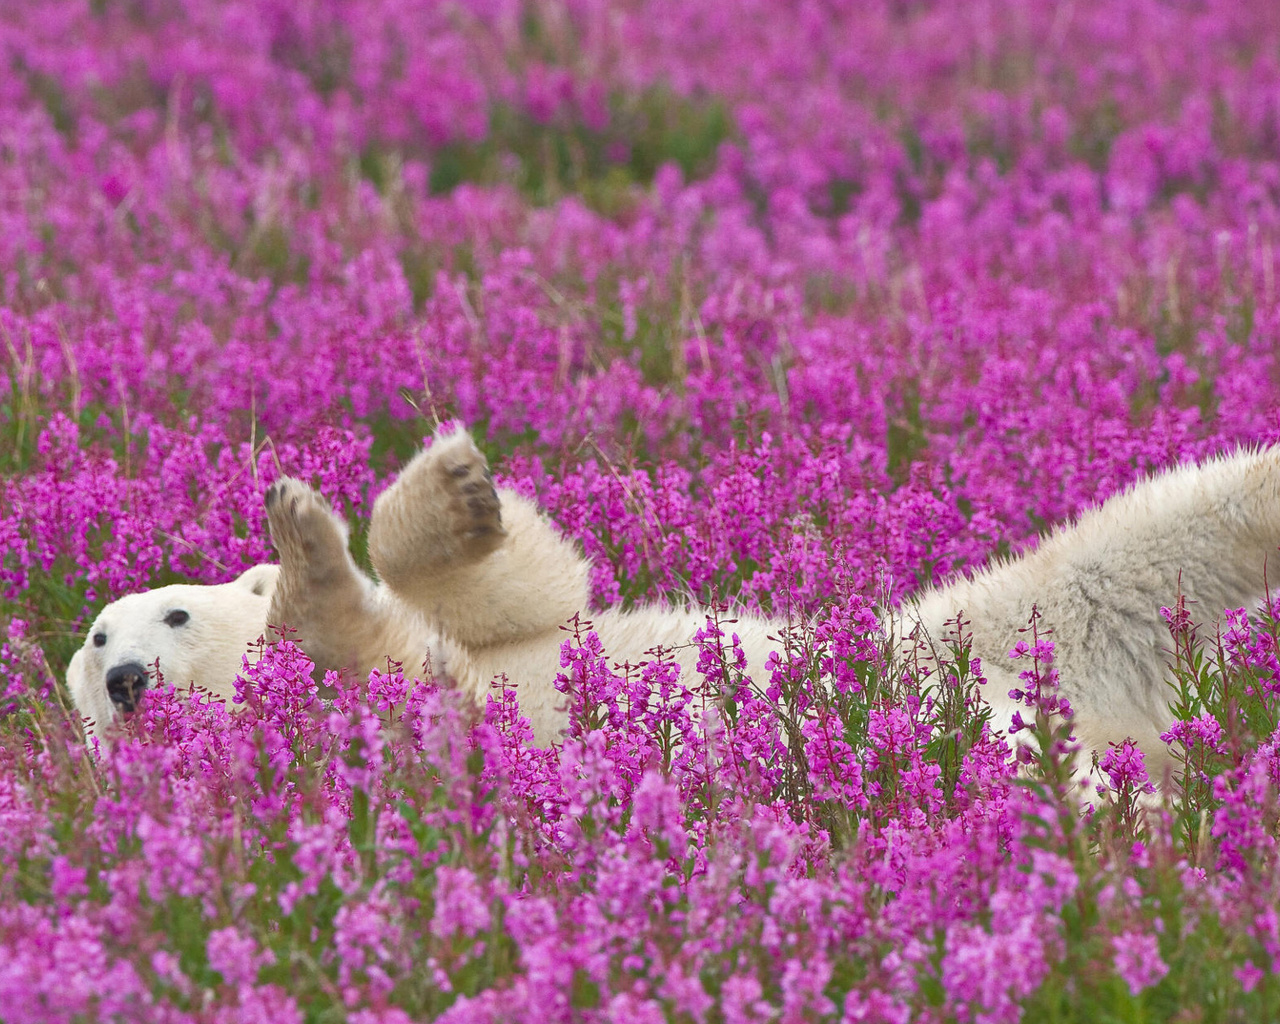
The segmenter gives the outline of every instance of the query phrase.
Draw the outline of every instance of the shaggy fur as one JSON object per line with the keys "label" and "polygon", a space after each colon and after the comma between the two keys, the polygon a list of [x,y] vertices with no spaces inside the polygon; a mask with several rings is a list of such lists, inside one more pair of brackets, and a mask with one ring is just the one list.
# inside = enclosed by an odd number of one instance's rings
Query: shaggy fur
{"label": "shaggy fur", "polygon": [[[996,722],[1006,727],[1016,706],[1006,694],[1017,685],[1021,666],[1007,657],[1027,625],[1034,603],[1042,614],[1037,629],[1053,640],[1061,691],[1075,709],[1074,732],[1086,750],[1105,750],[1108,744],[1131,736],[1143,749],[1152,778],[1159,780],[1171,763],[1168,748],[1158,737],[1173,723],[1165,671],[1172,640],[1159,609],[1174,606],[1180,592],[1203,634],[1212,636],[1225,608],[1254,607],[1267,597],[1267,563],[1280,544],[1280,446],[1254,451],[1241,451],[1198,465],[1184,465],[1140,482],[1043,539],[1034,551],[922,595],[898,615],[900,637],[917,627],[933,639],[944,636],[947,621],[962,613],[972,626],[972,653],[980,657],[988,682],[982,694],[996,712]],[[1274,576],[1280,580],[1280,560],[1272,558]]]}

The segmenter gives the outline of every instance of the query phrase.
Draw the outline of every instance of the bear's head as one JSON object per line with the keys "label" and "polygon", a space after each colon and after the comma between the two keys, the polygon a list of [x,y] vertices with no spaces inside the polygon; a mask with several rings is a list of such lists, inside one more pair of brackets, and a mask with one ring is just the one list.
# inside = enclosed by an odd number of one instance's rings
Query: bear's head
{"label": "bear's head", "polygon": [[118,714],[133,711],[144,689],[154,684],[157,663],[164,682],[181,688],[193,684],[218,696],[230,697],[246,648],[263,634],[279,571],[276,565],[257,565],[229,583],[217,585],[173,585],[123,597],[104,608],[90,628],[85,644],[73,657],[67,670],[67,685],[79,715],[89,720],[88,736],[107,725]]}

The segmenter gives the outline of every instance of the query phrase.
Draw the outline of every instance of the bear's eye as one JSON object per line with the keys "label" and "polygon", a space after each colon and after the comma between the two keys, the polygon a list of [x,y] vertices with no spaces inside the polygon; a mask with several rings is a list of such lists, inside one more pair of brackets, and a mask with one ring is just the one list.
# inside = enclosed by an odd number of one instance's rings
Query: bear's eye
{"label": "bear's eye", "polygon": [[103,647],[107,641],[107,635],[103,632],[97,632],[92,636],[93,643],[95,647]]}
{"label": "bear's eye", "polygon": [[184,610],[173,610],[167,614],[164,620],[165,624],[171,627],[176,627],[181,626],[188,622],[190,615]]}

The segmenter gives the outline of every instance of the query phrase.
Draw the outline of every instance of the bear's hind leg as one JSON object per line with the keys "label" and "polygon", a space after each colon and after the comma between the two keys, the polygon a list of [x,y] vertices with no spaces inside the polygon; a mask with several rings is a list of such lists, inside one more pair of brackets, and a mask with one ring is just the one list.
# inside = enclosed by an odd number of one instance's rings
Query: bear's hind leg
{"label": "bear's hind leg", "polygon": [[326,499],[300,480],[285,477],[271,486],[264,497],[271,537],[280,557],[281,569],[268,614],[268,622],[274,626],[286,625],[296,629],[298,642],[320,672],[358,667],[359,654],[370,626],[373,584],[353,562],[347,547],[347,526],[332,510]]}

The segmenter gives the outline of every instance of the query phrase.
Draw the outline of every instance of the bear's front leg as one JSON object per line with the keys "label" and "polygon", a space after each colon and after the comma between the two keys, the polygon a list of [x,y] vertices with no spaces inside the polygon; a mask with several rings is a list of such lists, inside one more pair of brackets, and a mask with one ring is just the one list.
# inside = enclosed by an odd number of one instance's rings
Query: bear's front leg
{"label": "bear's front leg", "polygon": [[495,491],[484,455],[465,431],[437,435],[433,444],[410,461],[394,483],[376,500],[370,525],[369,550],[374,569],[390,590],[449,640],[471,648],[499,644],[553,630],[587,606],[588,565],[571,543],[563,539],[532,503],[510,490]]}
{"label": "bear's front leg", "polygon": [[412,459],[393,484],[376,501],[369,534],[369,556],[382,581],[395,590],[412,590],[424,580],[478,562],[498,548],[506,538],[501,507],[485,458],[466,431],[436,438],[435,443]]}
{"label": "bear's front leg", "polygon": [[295,627],[299,644],[320,672],[359,667],[373,608],[373,583],[357,568],[348,551],[347,524],[334,513],[326,499],[300,480],[286,476],[271,486],[264,497],[271,537],[280,557],[281,569],[268,614],[268,624]]}

